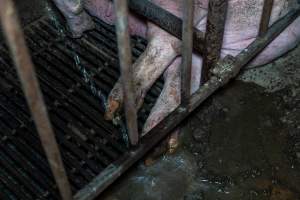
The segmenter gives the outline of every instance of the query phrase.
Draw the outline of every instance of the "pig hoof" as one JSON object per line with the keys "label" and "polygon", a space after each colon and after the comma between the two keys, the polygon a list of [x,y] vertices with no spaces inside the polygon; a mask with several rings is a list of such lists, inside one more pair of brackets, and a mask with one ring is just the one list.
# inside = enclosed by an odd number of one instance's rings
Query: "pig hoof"
{"label": "pig hoof", "polygon": [[179,129],[178,129],[170,135],[168,139],[168,144],[167,142],[168,148],[167,146],[168,150],[167,152],[168,154],[172,154],[176,153],[176,152],[178,148],[180,143],[179,140]]}
{"label": "pig hoof", "polygon": [[95,25],[91,17],[85,12],[83,12],[73,17],[67,19],[69,27],[70,33],[71,31],[71,36],[74,38],[78,38],[82,36],[83,32],[94,29],[95,27]]}
{"label": "pig hoof", "polygon": [[105,120],[111,121],[112,119],[113,121],[114,113],[119,109],[120,105],[120,103],[118,101],[114,100],[109,100],[106,110],[105,117],[104,115]]}
{"label": "pig hoof", "polygon": [[179,142],[178,138],[171,138],[173,137],[169,138],[168,143],[168,148],[167,152],[168,154],[172,154],[176,153],[177,150],[179,146]]}
{"label": "pig hoof", "polygon": [[158,161],[160,157],[166,154],[172,154],[176,153],[177,149],[178,149],[179,145],[178,139],[173,138],[169,138],[157,147],[145,158],[144,163],[145,166],[150,166],[154,164]]}

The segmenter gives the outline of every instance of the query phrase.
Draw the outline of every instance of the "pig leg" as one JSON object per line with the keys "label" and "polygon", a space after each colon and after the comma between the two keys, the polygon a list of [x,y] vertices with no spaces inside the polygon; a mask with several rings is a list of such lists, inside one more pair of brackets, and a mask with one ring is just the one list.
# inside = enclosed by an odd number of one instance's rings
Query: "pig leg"
{"label": "pig leg", "polygon": [[91,17],[85,12],[84,7],[82,0],[53,0],[56,5],[62,13],[64,16],[66,20],[71,33],[72,33],[72,37],[76,38],[81,36],[84,31],[89,30],[94,28],[94,24]]}
{"label": "pig leg", "polygon": [[[180,54],[179,49],[180,41],[153,24],[149,22],[147,24],[147,29],[148,33],[147,37],[150,42],[145,52],[137,61],[134,65],[134,80],[136,87],[136,100],[137,108],[140,108],[143,102],[144,97],[149,89],[170,63],[176,56]],[[119,110],[123,102],[122,84],[119,80],[118,82],[112,90],[108,100],[108,104],[107,108],[106,117],[109,121],[112,118],[114,113]],[[177,0],[150,0],[155,4],[170,12],[178,17],[182,17],[182,4],[185,1]],[[207,12],[201,8],[201,4],[195,2],[196,8],[195,16],[194,21],[195,24],[204,19]]]}
{"label": "pig leg", "polygon": [[168,68],[164,74],[164,78],[165,82],[164,87],[149,116],[145,124],[143,129],[142,136],[143,136],[151,129],[156,125],[165,117],[170,113],[177,107],[179,106],[181,97],[180,96],[180,67],[181,59],[177,58]]}
{"label": "pig leg", "polygon": [[[146,94],[151,87],[154,83],[165,70],[167,67],[175,58],[179,53],[180,45],[180,41],[158,27],[151,23],[148,23],[148,33],[149,43],[145,51],[133,65],[134,71],[133,79],[135,87],[135,93],[136,103],[138,110],[141,106],[144,98]],[[115,112],[119,110],[122,105],[123,101],[123,94],[121,81],[119,80],[112,90],[109,96],[108,101],[105,117],[106,119],[111,120]]]}
{"label": "pig leg", "polygon": [[[163,90],[151,112],[145,124],[143,129],[142,136],[146,134],[163,119],[167,116],[179,106],[181,99],[181,90],[180,92],[181,84],[181,59],[179,56],[167,69],[164,74],[164,78],[165,82]],[[193,93],[199,89],[200,82],[201,78],[201,71],[202,61],[201,57],[194,54],[192,64],[191,90],[190,92]],[[176,129],[169,137],[167,143],[167,149],[168,153],[174,153],[177,148],[179,144],[178,140],[179,138],[179,129]]]}
{"label": "pig leg", "polygon": [[[165,83],[163,89],[146,122],[143,129],[142,136],[143,136],[151,129],[156,125],[165,117],[177,107],[180,103],[180,67],[181,59],[177,57],[174,61],[167,69],[164,73],[164,77]],[[152,165],[155,161],[157,159],[162,155],[167,152],[168,153],[174,153],[179,145],[178,138],[179,132],[178,127],[169,137],[156,147],[152,153],[146,157],[144,162],[146,166]]]}
{"label": "pig leg", "polygon": [[158,159],[163,155],[167,153],[170,154],[174,154],[176,151],[179,145],[179,141],[178,143],[180,130],[178,127],[168,138],[164,140],[155,147],[146,157],[144,161],[144,164],[147,166],[153,165],[156,161]]}

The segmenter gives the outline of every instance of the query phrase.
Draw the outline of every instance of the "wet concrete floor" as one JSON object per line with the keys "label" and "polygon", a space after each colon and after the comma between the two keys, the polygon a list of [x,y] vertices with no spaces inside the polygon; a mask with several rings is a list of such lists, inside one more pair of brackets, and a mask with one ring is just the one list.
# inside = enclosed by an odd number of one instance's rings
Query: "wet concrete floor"
{"label": "wet concrete floor", "polygon": [[[216,200],[238,199],[249,200],[255,199],[260,200],[291,200],[300,199],[300,99],[299,84],[298,79],[293,82],[270,92],[265,88],[250,82],[234,81],[203,104],[184,124],[181,147],[175,155],[165,155],[160,158],[152,166],[145,166],[142,161],[133,168],[111,187],[99,199],[112,200]],[[267,73],[275,69],[280,65],[285,68],[283,60],[299,54],[300,48],[270,65],[274,66]],[[295,73],[299,69],[300,61],[295,59],[290,64],[294,65]]]}

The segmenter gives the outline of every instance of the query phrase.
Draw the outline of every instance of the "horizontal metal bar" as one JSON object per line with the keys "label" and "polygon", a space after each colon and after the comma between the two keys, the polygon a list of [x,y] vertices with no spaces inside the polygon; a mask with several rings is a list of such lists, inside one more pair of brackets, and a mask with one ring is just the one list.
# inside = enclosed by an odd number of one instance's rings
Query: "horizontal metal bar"
{"label": "horizontal metal bar", "polygon": [[138,149],[135,150],[126,154],[119,160],[107,168],[94,179],[91,183],[81,190],[75,195],[75,200],[91,200],[98,196],[103,191],[115,180],[131,166],[140,159],[159,142],[167,136],[170,131],[171,131],[202,103],[218,89],[228,83],[232,78],[236,77],[240,70],[244,66],[259,53],[269,44],[291,23],[300,15],[300,9],[298,8],[288,13],[286,16],[279,20],[270,27],[266,34],[252,42],[248,47],[235,57],[228,56],[221,61],[216,66],[215,75],[194,94],[191,97],[189,111],[179,107],[164,119],[156,126],[144,137],[142,139]]}
{"label": "horizontal metal bar", "polygon": [[[179,18],[171,13],[154,4],[148,0],[129,0],[129,8],[136,13],[146,18],[166,31],[181,40],[182,38],[182,31],[183,21]],[[194,50],[201,54],[204,52],[204,33],[201,31],[195,28],[193,28],[193,39],[194,47],[193,45]]]}
{"label": "horizontal metal bar", "polygon": [[55,137],[48,115],[47,111],[37,79],[34,67],[27,48],[22,30],[18,19],[16,10],[11,0],[0,0],[0,13],[1,21],[5,36],[18,72],[27,101],[41,140],[44,149],[53,174],[63,199],[66,200],[71,200],[72,198],[71,188],[63,164],[57,143]]}
{"label": "horizontal metal bar", "polygon": [[128,9],[127,0],[115,0],[114,2],[117,19],[116,22],[116,28],[118,47],[118,51],[120,63],[121,73],[121,78],[123,86],[124,96],[124,108],[127,125],[129,140],[131,145],[134,146],[138,145],[139,139],[137,121],[137,110],[136,110],[134,94],[135,94],[132,73],[133,75],[132,64],[132,57],[131,53],[130,40],[128,26]]}
{"label": "horizontal metal bar", "polygon": [[215,66],[215,64],[219,61],[221,52],[221,50],[223,43],[223,37],[228,5],[228,0],[210,0],[209,3],[207,19],[206,31],[205,38],[205,51],[203,57],[203,62],[201,80],[202,78],[201,83],[204,83],[209,80],[210,76],[211,76],[210,69]]}
{"label": "horizontal metal bar", "polygon": [[182,47],[182,51],[181,82],[181,104],[183,107],[187,106],[190,98],[191,82],[192,63],[193,43],[192,37],[193,33],[193,29],[194,7],[194,0],[186,0],[183,11],[183,21],[182,36],[183,34],[182,40],[183,44]]}

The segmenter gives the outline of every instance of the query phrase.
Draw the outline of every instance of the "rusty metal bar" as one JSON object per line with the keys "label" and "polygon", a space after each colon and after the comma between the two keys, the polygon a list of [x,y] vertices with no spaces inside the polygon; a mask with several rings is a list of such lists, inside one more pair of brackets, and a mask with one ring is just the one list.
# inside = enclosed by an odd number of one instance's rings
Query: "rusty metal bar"
{"label": "rusty metal bar", "polygon": [[210,0],[209,3],[207,21],[206,31],[205,38],[205,49],[203,58],[202,77],[202,81],[200,82],[204,83],[209,80],[211,74],[210,73],[210,69],[215,66],[215,64],[219,61],[223,42],[224,29],[225,25],[227,11],[228,5],[228,0]]}
{"label": "rusty metal bar", "polygon": [[273,6],[273,0],[264,0],[264,4],[261,18],[259,32],[259,36],[260,36],[266,33],[268,29],[271,15],[272,10]]}
{"label": "rusty metal bar", "polygon": [[130,144],[133,146],[137,146],[139,141],[138,129],[137,122],[137,112],[135,104],[134,91],[134,86],[132,76],[133,72],[132,67],[132,58],[130,44],[130,40],[128,26],[128,7],[127,0],[115,0],[114,2],[115,6],[115,10],[117,18],[116,23],[116,27],[118,47],[120,63],[122,83],[123,83],[124,97],[124,108],[126,119],[129,138]]}
{"label": "rusty metal bar", "polygon": [[13,4],[12,0],[0,0],[0,16],[4,34],[8,42],[9,47],[18,72],[27,101],[41,140],[42,145],[44,149],[53,174],[61,194],[62,199],[67,200],[72,200],[72,195],[71,188],[67,177],[60,153],[50,121],[48,117],[47,110],[43,100],[42,94],[36,76],[33,64],[26,46],[23,33],[18,19],[16,10]]}
{"label": "rusty metal bar", "polygon": [[235,58],[228,56],[217,64],[214,71],[215,75],[194,94],[191,97],[190,104],[188,112],[179,107],[164,119],[156,126],[144,137],[142,138],[139,146],[134,152],[130,152],[125,155],[119,160],[110,166],[101,173],[88,185],[77,193],[75,196],[75,200],[91,200],[98,196],[103,191],[115,180],[131,166],[140,159],[159,142],[167,136],[170,131],[171,131],[202,103],[217,90],[227,84],[232,78],[236,77],[240,70],[244,66],[257,55],[269,44],[290,24],[300,15],[300,8],[298,7],[287,14],[286,16],[279,20],[270,27],[266,34],[252,42],[249,46],[238,55]]}
{"label": "rusty metal bar", "polygon": [[[152,3],[151,1],[147,0],[129,0],[129,8],[136,13],[146,18],[166,31],[179,39],[182,39],[182,31],[183,21],[179,18],[171,13]],[[194,28],[193,29],[193,43],[194,43],[193,47],[195,51],[201,54],[204,52],[204,36],[205,36],[203,32]]]}
{"label": "rusty metal bar", "polygon": [[181,81],[181,104],[184,108],[188,103],[190,98],[191,82],[192,57],[193,49],[193,38],[192,40],[193,33],[193,29],[194,7],[194,0],[186,0],[186,1],[183,6],[184,6],[183,11],[183,17],[182,38],[182,43],[183,41],[182,50],[182,60]]}
{"label": "rusty metal bar", "polygon": [[[214,78],[202,87],[220,88],[219,84],[223,85],[229,82],[233,78],[237,76],[242,67],[249,63],[256,56],[280,34],[286,28],[300,15],[300,6],[292,10],[287,14],[272,25],[265,34],[258,38],[249,45],[242,51],[233,59],[228,59],[229,57],[227,55],[227,59],[223,59],[223,61],[220,61],[212,71],[214,75],[212,78]],[[201,104],[198,102],[202,101],[201,88],[196,92],[191,101],[191,111]]]}

